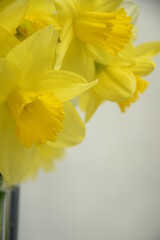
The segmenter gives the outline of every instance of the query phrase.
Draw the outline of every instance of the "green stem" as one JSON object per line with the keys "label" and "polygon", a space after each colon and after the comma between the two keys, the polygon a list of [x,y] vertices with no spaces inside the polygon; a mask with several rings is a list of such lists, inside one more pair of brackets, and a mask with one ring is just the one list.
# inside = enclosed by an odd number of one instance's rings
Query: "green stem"
{"label": "green stem", "polygon": [[0,239],[4,239],[4,233],[5,225],[4,221],[5,207],[5,191],[3,191],[3,186],[2,188],[3,182],[2,175],[0,175]]}
{"label": "green stem", "polygon": [[18,214],[19,196],[19,187],[17,186],[8,186],[3,180],[1,174],[0,176],[0,240],[17,240],[17,236],[18,218]]}

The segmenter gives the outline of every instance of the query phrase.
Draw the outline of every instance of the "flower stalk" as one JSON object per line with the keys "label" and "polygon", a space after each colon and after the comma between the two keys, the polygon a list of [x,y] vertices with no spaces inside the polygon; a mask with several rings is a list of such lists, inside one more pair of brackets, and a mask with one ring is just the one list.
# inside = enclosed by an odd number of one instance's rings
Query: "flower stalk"
{"label": "flower stalk", "polygon": [[19,198],[19,187],[17,186],[11,187],[13,186],[7,186],[5,182],[3,182],[3,179],[1,174],[0,177],[0,240],[17,240],[18,233],[17,229],[18,231],[17,225],[18,227],[18,216]]}

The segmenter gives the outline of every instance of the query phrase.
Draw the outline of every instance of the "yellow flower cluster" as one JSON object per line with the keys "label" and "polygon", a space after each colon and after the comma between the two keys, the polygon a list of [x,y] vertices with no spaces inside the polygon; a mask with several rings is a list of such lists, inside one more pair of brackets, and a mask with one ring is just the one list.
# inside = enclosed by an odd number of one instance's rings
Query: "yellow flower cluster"
{"label": "yellow flower cluster", "polygon": [[[0,125],[0,172],[5,180],[10,184],[16,184],[36,172],[41,167],[48,171],[53,168],[52,163],[53,158],[60,158],[64,153],[64,149],[82,142],[85,135],[85,126],[78,113],[70,101],[76,97],[82,110],[86,112],[86,122],[90,119],[100,104],[106,100],[116,102],[120,107],[122,111],[138,98],[138,94],[143,92],[147,87],[147,83],[142,77],[147,75],[154,69],[155,65],[151,58],[160,51],[160,42],[146,43],[137,47],[133,47],[134,31],[134,26],[138,13],[137,6],[132,2],[119,0],[0,0]],[[128,16],[126,7],[127,3],[132,16]]]}

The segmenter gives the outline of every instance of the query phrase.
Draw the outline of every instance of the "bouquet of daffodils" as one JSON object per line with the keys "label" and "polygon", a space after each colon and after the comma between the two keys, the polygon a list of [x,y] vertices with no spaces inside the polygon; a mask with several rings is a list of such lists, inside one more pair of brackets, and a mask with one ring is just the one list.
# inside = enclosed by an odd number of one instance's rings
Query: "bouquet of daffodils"
{"label": "bouquet of daffodils", "polygon": [[[49,170],[53,168],[53,161],[63,156],[65,148],[81,143],[85,135],[85,123],[90,120],[100,105],[106,101],[116,102],[123,112],[146,90],[148,83],[142,78],[151,73],[156,65],[151,58],[160,52],[160,42],[146,43],[135,47],[133,43],[137,37],[136,22],[138,15],[138,9],[134,1],[111,0],[0,0],[0,7],[0,133],[0,173],[8,184],[14,185],[31,176],[35,175],[39,169]],[[75,102],[85,114],[85,121],[81,119],[73,103]]]}

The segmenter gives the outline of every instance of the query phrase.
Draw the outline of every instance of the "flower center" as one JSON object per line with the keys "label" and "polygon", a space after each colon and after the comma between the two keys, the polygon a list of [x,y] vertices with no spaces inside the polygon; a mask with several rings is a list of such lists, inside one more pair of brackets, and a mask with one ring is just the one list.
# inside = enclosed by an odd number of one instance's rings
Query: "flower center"
{"label": "flower center", "polygon": [[45,143],[47,141],[54,141],[57,139],[57,135],[61,132],[63,127],[62,122],[64,118],[64,112],[62,104],[54,95],[51,91],[42,92],[38,92],[22,90],[16,90],[9,95],[7,102],[10,109],[16,121],[16,132],[17,136],[20,140],[25,146],[29,147],[33,144],[38,145]]}
{"label": "flower center", "polygon": [[130,39],[132,34],[132,25],[130,24],[131,18],[126,16],[126,11],[125,13],[124,9],[121,9],[117,11],[112,13],[94,12],[85,12],[79,15],[74,24],[75,34],[78,39],[87,43],[95,45],[100,47],[113,54],[114,54],[121,50]]}

